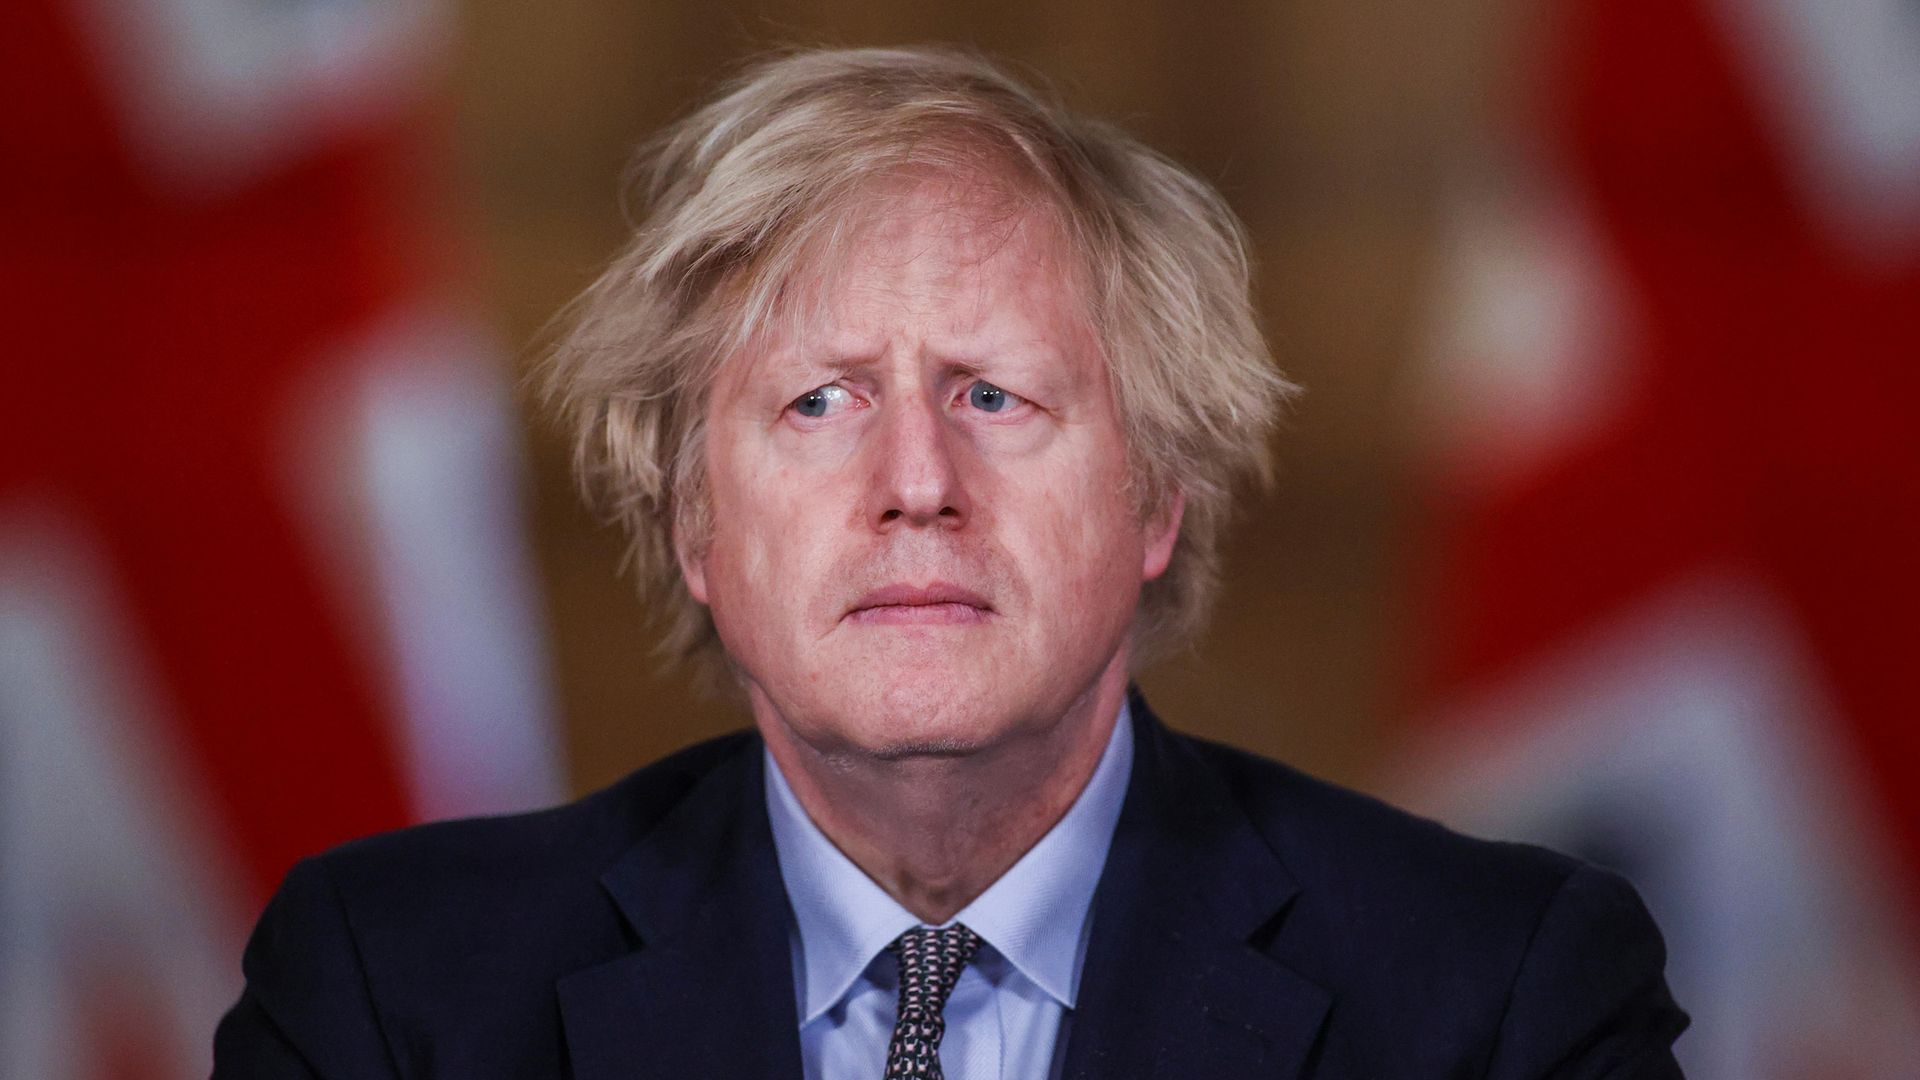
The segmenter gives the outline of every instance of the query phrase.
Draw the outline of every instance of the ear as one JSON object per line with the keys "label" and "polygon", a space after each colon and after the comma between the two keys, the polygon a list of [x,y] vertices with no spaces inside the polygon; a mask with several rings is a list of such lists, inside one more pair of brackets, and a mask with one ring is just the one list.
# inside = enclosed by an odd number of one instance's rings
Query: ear
{"label": "ear", "polygon": [[1144,527],[1145,548],[1142,578],[1143,582],[1155,580],[1166,571],[1176,544],[1184,509],[1184,492],[1175,488],[1161,510],[1149,518]]}
{"label": "ear", "polygon": [[694,553],[684,539],[684,531],[675,528],[673,543],[676,558],[683,580],[690,595],[698,602],[704,605],[709,603],[704,570],[704,551]]}

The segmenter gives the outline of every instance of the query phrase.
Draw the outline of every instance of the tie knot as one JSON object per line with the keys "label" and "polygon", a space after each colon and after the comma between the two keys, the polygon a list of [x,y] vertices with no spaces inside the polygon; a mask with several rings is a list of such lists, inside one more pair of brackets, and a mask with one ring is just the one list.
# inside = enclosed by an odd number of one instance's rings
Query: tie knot
{"label": "tie knot", "polygon": [[899,962],[900,982],[896,1026],[889,1049],[887,1077],[921,1077],[938,1080],[942,1075],[936,1054],[945,1029],[943,1008],[966,964],[975,956],[983,941],[970,929],[958,923],[942,928],[917,927],[900,935],[888,946]]}
{"label": "tie knot", "polygon": [[909,978],[943,1002],[957,981],[963,968],[976,954],[982,943],[978,935],[965,925],[956,923],[942,928],[917,927],[903,933],[888,946],[898,959],[902,978],[902,994],[906,994]]}

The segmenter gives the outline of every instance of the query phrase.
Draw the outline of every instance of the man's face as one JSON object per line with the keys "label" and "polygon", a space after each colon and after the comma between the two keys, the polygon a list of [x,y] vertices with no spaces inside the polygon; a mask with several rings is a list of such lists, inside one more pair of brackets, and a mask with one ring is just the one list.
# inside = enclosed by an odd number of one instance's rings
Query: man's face
{"label": "man's face", "polygon": [[892,757],[977,751],[1051,726],[1099,682],[1125,679],[1127,639],[1141,584],[1164,571],[1178,527],[1178,509],[1142,523],[1129,497],[1127,452],[1102,357],[1055,226],[1045,216],[1007,207],[1003,199],[924,182],[875,193],[881,209],[859,229],[800,317],[725,363],[710,399],[706,447],[713,525],[704,550],[680,552],[689,590],[710,609],[724,646],[742,672],[760,723],[779,723],[822,754]]}

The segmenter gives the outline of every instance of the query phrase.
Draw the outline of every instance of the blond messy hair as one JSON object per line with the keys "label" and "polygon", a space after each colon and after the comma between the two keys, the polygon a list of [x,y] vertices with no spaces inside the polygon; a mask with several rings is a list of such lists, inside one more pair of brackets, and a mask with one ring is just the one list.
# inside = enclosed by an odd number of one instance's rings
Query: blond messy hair
{"label": "blond messy hair", "polygon": [[1237,219],[1208,184],[1111,126],[1073,115],[978,56],[941,48],[803,51],[761,62],[644,148],[635,167],[644,214],[623,251],[573,305],[544,369],[544,393],[572,435],[577,474],[591,503],[624,527],[642,598],[668,621],[664,650],[679,660],[721,654],[709,611],[689,594],[676,563],[675,538],[700,551],[710,531],[704,449],[706,403],[718,368],[777,313],[782,296],[809,260],[844,234],[875,183],[905,172],[998,179],[1051,213],[1077,262],[1129,450],[1134,505],[1143,518],[1167,512],[1176,493],[1185,497],[1182,527],[1167,572],[1144,588],[1135,620],[1135,663],[1190,640],[1203,627],[1219,579],[1219,543],[1237,480],[1271,478],[1267,439],[1282,403],[1295,389],[1273,366],[1250,302],[1247,246]]}

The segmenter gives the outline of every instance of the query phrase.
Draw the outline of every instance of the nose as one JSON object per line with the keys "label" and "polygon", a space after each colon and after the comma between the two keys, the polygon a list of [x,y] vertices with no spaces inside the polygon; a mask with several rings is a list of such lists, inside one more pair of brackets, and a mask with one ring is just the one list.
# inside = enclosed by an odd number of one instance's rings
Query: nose
{"label": "nose", "polygon": [[965,525],[971,511],[959,459],[964,449],[959,443],[961,437],[934,402],[916,397],[909,401],[896,401],[884,411],[870,449],[873,471],[869,519],[876,530],[931,527],[955,529]]}

